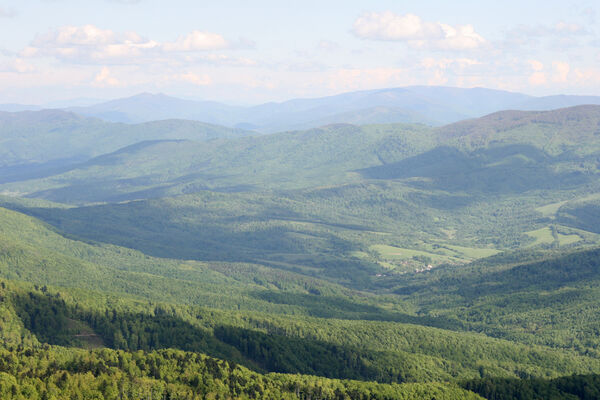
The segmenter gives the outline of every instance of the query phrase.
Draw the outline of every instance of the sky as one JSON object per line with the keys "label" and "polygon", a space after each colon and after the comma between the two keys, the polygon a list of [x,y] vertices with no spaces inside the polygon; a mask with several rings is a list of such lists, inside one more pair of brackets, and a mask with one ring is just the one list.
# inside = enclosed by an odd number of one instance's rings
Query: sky
{"label": "sky", "polygon": [[254,104],[303,97],[319,97],[350,91],[416,85],[437,85],[461,87],[483,87],[540,95],[563,94],[600,95],[600,6],[598,1],[532,0],[477,1],[325,0],[282,1],[102,0],[0,0],[0,103],[43,104],[71,99],[108,99],[128,96],[143,92],[162,93],[184,98],[221,101],[232,104]]}

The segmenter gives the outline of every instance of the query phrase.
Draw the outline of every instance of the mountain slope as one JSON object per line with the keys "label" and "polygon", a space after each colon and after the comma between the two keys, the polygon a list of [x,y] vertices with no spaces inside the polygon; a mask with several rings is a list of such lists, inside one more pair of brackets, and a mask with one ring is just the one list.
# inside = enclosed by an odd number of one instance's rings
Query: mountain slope
{"label": "mountain slope", "polygon": [[38,175],[49,169],[45,175],[51,174],[69,165],[145,140],[188,139],[203,141],[219,138],[245,136],[250,132],[237,129],[232,129],[193,121],[175,120],[167,120],[134,125],[111,123],[58,110],[43,110],[12,113],[0,113],[0,171],[4,172],[0,181],[16,180]]}
{"label": "mountain slope", "polygon": [[[294,99],[277,103],[273,102],[252,106],[233,106],[211,101],[185,100],[161,94],[144,93],[129,97],[102,102],[85,99],[79,103],[94,103],[75,107],[62,107],[66,110],[112,122],[136,123],[168,119],[186,119],[233,127],[242,127],[263,132],[273,132],[298,129],[309,129],[328,124],[339,123],[367,124],[380,123],[421,123],[431,125],[442,125],[503,110],[549,110],[587,104],[600,104],[600,97],[559,95],[542,97],[534,97],[518,93],[482,88],[463,88],[432,86],[411,86],[351,92],[318,98]],[[0,105],[0,111],[38,110],[42,107],[14,104]],[[46,105],[54,108],[61,107],[58,101],[55,105]]]}
{"label": "mountain slope", "polygon": [[229,106],[215,102],[184,100],[162,94],[143,93],[131,97],[113,100],[85,107],[71,107],[66,110],[84,115],[91,116],[114,122],[131,123],[137,123],[169,119],[180,119],[193,120],[216,124],[229,124],[236,112],[241,111],[240,107]]}
{"label": "mountain slope", "polygon": [[[229,126],[252,126],[259,131],[268,132],[313,128],[326,123],[380,123],[389,122],[442,124],[482,115],[518,104],[531,98],[522,94],[479,88],[470,89],[415,86],[343,93],[338,95],[308,99],[295,99],[278,103],[269,103],[248,107],[230,106],[214,102],[183,100],[160,94],[142,94],[123,99],[119,99],[87,107],[75,107],[68,110],[84,115],[98,117],[109,121],[133,123],[153,120],[174,118],[195,120]],[[361,119],[356,119],[356,113],[366,115]],[[376,113],[368,110],[379,109]]]}
{"label": "mountain slope", "polygon": [[[126,148],[71,167],[68,172],[48,174],[48,178],[1,185],[0,190],[62,202],[81,203],[99,201],[118,201],[192,193],[202,190],[235,191],[274,189],[292,189],[360,182],[365,179],[413,180],[413,186],[455,191],[518,192],[529,188],[547,189],[556,184],[558,189],[579,187],[593,180],[598,171],[597,157],[600,153],[600,106],[579,106],[570,108],[541,112],[506,111],[433,129],[422,126],[393,124],[389,125],[357,126],[339,124],[311,130],[198,143],[173,141],[151,142]],[[170,137],[177,136],[171,130]]]}
{"label": "mountain slope", "polygon": [[[116,266],[125,260],[133,269],[169,262],[155,259],[138,260],[137,265],[129,264],[136,255],[126,249],[87,244],[60,237],[35,220],[20,214],[0,210],[7,223],[0,238],[0,273],[5,278],[13,269],[13,278],[30,280],[37,286],[2,282],[0,291],[2,315],[18,316],[21,325],[43,343],[66,345],[75,345],[78,340],[72,329],[84,325],[101,337],[106,346],[118,349],[147,351],[164,348],[198,351],[229,359],[255,369],[280,372],[317,374],[322,376],[400,382],[455,381],[480,377],[483,369],[492,376],[515,377],[521,373],[539,377],[554,377],[570,373],[600,372],[600,362],[593,358],[538,346],[526,346],[471,333],[455,332],[416,324],[447,324],[457,330],[460,325],[449,319],[423,318],[396,311],[388,298],[359,295],[352,297],[342,292],[335,296],[293,289],[262,290],[263,302],[245,301],[242,310],[227,311],[227,304],[220,304],[221,310],[195,306],[194,296],[210,298],[208,291],[225,300],[232,295],[243,301],[235,292],[249,285],[227,281],[195,287],[181,278],[173,288],[191,297],[173,297],[176,303],[163,304],[169,289],[158,279],[160,267],[143,273],[91,263],[80,258],[94,257],[105,263],[111,253]],[[322,311],[318,318],[306,316],[302,309],[312,302]],[[62,279],[71,289],[57,289],[44,286]],[[286,286],[286,280],[282,279],[274,283]],[[145,293],[136,291],[147,286]],[[322,314],[329,308],[331,315]],[[35,247],[23,242],[37,243]],[[166,269],[163,274],[174,274]]]}
{"label": "mountain slope", "polygon": [[10,192],[30,192],[34,196],[74,203],[94,201],[117,201],[196,192],[200,190],[237,191],[270,188],[298,188],[355,181],[359,176],[354,170],[381,163],[380,159],[394,161],[429,148],[432,138],[426,127],[401,125],[358,127],[350,125],[333,125],[312,130],[207,142],[173,141],[149,142],[142,145],[131,146],[72,167],[69,171],[44,179],[2,186],[2,190]]}
{"label": "mountain slope", "polygon": [[548,96],[528,99],[515,108],[522,110],[550,110],[560,108],[572,107],[579,105],[600,105],[600,96],[586,96],[564,95],[554,95],[552,96]]}

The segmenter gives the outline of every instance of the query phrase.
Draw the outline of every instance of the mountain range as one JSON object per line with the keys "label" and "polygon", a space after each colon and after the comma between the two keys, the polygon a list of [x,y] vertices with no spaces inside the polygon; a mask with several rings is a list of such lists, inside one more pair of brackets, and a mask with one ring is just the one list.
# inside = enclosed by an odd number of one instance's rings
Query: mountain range
{"label": "mountain range", "polygon": [[[161,95],[143,95],[88,107],[0,112],[0,399],[119,398],[365,399],[472,400],[547,399],[587,400],[600,398],[600,107],[592,97],[533,97],[489,90],[417,87],[363,92],[250,107],[234,107],[176,99]],[[540,111],[556,103],[567,107]]]}
{"label": "mountain range", "polygon": [[[420,123],[430,125],[442,125],[469,118],[479,117],[496,111],[507,110],[547,110],[585,104],[600,104],[600,96],[572,96],[564,95],[536,97],[518,93],[480,88],[469,89],[431,86],[413,86],[343,93],[338,95],[319,98],[290,100],[278,103],[272,102],[254,106],[233,106],[211,101],[197,101],[180,99],[162,94],[143,93],[130,97],[89,105],[65,108],[66,111],[110,121],[132,124],[167,119],[186,119],[268,133],[277,131],[306,129],[334,123],[370,124],[377,123]],[[43,107],[12,104],[0,105],[0,111],[38,110]],[[81,100],[76,103],[89,104],[90,100]],[[61,104],[48,104],[54,107]]]}

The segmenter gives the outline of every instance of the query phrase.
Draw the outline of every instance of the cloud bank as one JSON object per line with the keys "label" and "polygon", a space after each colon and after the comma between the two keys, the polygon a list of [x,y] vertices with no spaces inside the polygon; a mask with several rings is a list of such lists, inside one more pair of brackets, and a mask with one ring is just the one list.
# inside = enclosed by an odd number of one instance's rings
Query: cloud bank
{"label": "cloud bank", "polygon": [[[160,42],[145,38],[134,32],[117,32],[88,24],[81,26],[64,26],[36,36],[29,46],[21,52],[21,57],[53,57],[73,63],[90,64],[105,63],[126,64],[136,64],[141,62],[145,59],[169,58],[201,52],[220,50],[234,49],[247,46],[247,42],[240,41],[232,42],[217,33],[195,30],[171,42]],[[221,58],[216,55],[209,56],[203,55],[198,58],[213,62],[217,61]],[[231,61],[229,56],[226,61]]]}
{"label": "cloud bank", "polygon": [[410,47],[444,50],[470,50],[478,48],[484,45],[487,41],[477,33],[472,25],[459,25],[453,26],[442,23],[425,21],[418,16],[413,14],[400,15],[387,11],[382,13],[372,12],[363,14],[355,20],[352,31],[358,37],[373,40],[406,42]]}

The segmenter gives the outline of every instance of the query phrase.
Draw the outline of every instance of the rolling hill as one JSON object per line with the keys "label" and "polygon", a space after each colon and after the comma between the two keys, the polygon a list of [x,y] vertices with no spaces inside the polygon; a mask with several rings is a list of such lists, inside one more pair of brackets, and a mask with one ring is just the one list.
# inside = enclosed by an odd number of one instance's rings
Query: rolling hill
{"label": "rolling hill", "polygon": [[[588,105],[548,111],[504,111],[435,128],[419,124],[329,125],[318,128],[263,135],[186,120],[167,120],[130,125],[54,110],[0,114],[5,131],[2,193],[0,201],[0,396],[51,398],[81,392],[81,397],[114,398],[128,390],[171,396],[273,398],[412,398],[433,399],[539,397],[578,399],[597,392],[600,371],[599,308],[599,208],[600,106]],[[352,106],[364,100],[401,102],[417,94],[425,98],[442,93],[436,88],[412,88],[413,92],[376,92],[334,101]],[[461,106],[484,109],[488,91],[457,92],[445,88],[447,96],[467,96],[451,112],[462,113]],[[389,106],[373,106],[355,118],[377,118],[394,113],[411,118],[434,106],[417,107],[409,112]],[[316,105],[302,102],[285,105],[289,117]],[[496,101],[515,100],[510,94]]]}
{"label": "rolling hill", "polygon": [[[597,158],[600,152],[600,106],[579,106],[570,108],[540,112],[506,111],[437,128],[398,124],[356,126],[344,124],[329,125],[321,128],[259,136],[224,139],[200,143],[196,141],[149,141],[133,145],[72,166],[64,172],[48,174],[45,178],[0,185],[0,191],[77,204],[101,201],[121,201],[192,193],[203,190],[229,192],[294,189],[358,183],[366,179],[404,180],[412,187],[471,192],[521,192],[531,189],[574,189],[593,181],[597,173]],[[168,136],[173,139],[194,132],[170,130]],[[148,123],[134,127],[147,133]],[[175,120],[178,128],[186,125]],[[163,127],[168,121],[156,123]]]}
{"label": "rolling hill", "polygon": [[460,88],[428,86],[412,86],[343,93],[327,97],[307,99],[294,99],[278,103],[267,103],[249,107],[230,106],[214,102],[183,100],[161,94],[143,94],[84,107],[73,107],[70,111],[115,122],[136,123],[162,119],[188,119],[228,126],[240,126],[263,132],[272,132],[313,128],[334,123],[366,124],[397,123],[419,123],[438,126],[503,110],[549,110],[587,104],[600,104],[600,96],[570,96],[564,95],[541,97],[535,97],[517,93],[481,88],[464,89]]}
{"label": "rolling hill", "polygon": [[6,182],[38,176],[47,176],[64,170],[68,166],[120,148],[146,140],[190,139],[197,141],[205,141],[219,138],[244,136],[252,133],[243,130],[227,128],[193,121],[175,120],[168,120],[132,125],[106,122],[100,119],[85,117],[75,114],[58,110],[42,110],[11,113],[0,113],[0,163],[1,181]]}
{"label": "rolling hill", "polygon": [[[257,371],[314,374],[335,378],[351,378],[395,383],[408,382],[459,382],[484,376],[552,378],[573,373],[596,373],[600,371],[600,362],[591,355],[577,354],[555,343],[534,344],[527,338],[508,341],[463,331],[477,327],[477,318],[457,312],[466,325],[451,315],[439,319],[433,309],[429,315],[422,313],[435,303],[422,294],[416,295],[421,312],[403,311],[404,304],[388,296],[350,291],[315,278],[308,280],[292,273],[226,263],[210,265],[171,259],[156,259],[125,248],[83,242],[63,237],[35,219],[0,208],[4,222],[0,235],[1,316],[12,324],[11,329],[3,330],[0,339],[14,344],[35,341],[52,345],[79,347],[93,345],[80,332],[94,332],[104,347],[130,351],[175,348],[227,359]],[[562,258],[555,258],[533,265],[518,265],[508,269],[498,259],[490,272],[478,265],[457,268],[455,277],[471,275],[473,289],[459,292],[467,301],[478,298],[475,283],[486,286],[491,282],[501,282],[512,289],[504,294],[512,298],[523,289],[531,291],[541,275],[546,276],[545,290],[558,290],[566,285],[582,288],[598,278],[594,252],[570,255],[570,270],[561,271]],[[438,281],[435,276],[419,276],[407,281],[409,290],[427,285],[436,298],[454,299],[452,280]],[[589,292],[590,306],[596,308],[597,300],[591,288]],[[513,275],[528,277],[515,285]],[[499,287],[497,301],[507,301]],[[478,278],[469,272],[474,269],[484,271]],[[395,279],[392,290],[402,294]],[[504,324],[505,329],[518,328],[518,324]],[[531,304],[526,310],[537,311],[537,304]],[[31,282],[25,285],[5,278]],[[509,311],[520,311],[512,302]],[[458,302],[443,303],[449,308]]]}
{"label": "rolling hill", "polygon": [[481,88],[459,88],[436,86],[410,86],[406,87],[350,92],[319,98],[295,99],[249,106],[234,106],[212,101],[201,101],[181,99],[163,94],[142,93],[134,96],[107,101],[76,99],[71,102],[82,105],[69,107],[61,106],[70,102],[57,102],[41,106],[13,104],[0,105],[0,111],[36,111],[45,108],[62,108],[67,111],[112,122],[133,124],[168,119],[184,119],[268,133],[281,131],[310,129],[329,124],[348,123],[357,125],[391,123],[417,123],[438,126],[505,110],[533,110],[542,111],[588,104],[600,105],[600,97],[564,95],[537,97],[504,91]]}
{"label": "rolling hill", "polygon": [[267,132],[312,128],[328,123],[353,123],[414,122],[438,125],[480,115],[506,108],[531,98],[525,95],[481,88],[469,89],[418,86],[418,87],[394,88],[345,93],[321,98],[307,99],[295,99],[278,103],[267,103],[249,107],[229,106],[213,102],[184,100],[160,94],[151,94],[145,93],[127,98],[115,100],[86,107],[75,107],[68,110],[84,115],[101,118],[109,121],[135,123],[171,118],[195,120],[229,126],[251,126],[260,131]]}

